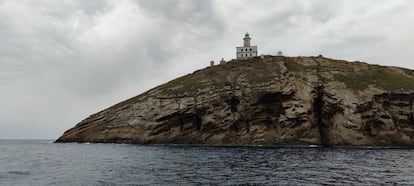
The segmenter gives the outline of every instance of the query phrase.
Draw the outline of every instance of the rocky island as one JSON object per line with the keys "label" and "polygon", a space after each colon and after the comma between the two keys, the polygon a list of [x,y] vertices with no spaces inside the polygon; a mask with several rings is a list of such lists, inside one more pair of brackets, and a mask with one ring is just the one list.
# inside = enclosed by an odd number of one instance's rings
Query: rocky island
{"label": "rocky island", "polygon": [[350,62],[326,58],[322,56],[308,57],[263,56],[240,60],[232,60],[227,63],[205,68],[166,83],[90,116],[65,132],[56,142],[128,143],[137,144],[189,144],[222,145],[263,145],[286,146],[310,145],[337,146],[410,147],[414,147],[414,71],[402,68],[374,65],[361,62]]}

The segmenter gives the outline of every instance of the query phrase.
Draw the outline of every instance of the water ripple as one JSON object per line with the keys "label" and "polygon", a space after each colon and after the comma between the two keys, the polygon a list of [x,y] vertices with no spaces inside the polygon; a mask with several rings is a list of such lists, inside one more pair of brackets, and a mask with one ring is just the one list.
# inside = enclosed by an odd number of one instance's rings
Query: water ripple
{"label": "water ripple", "polygon": [[414,179],[411,174],[414,170],[414,150],[406,149],[357,149],[313,148],[279,148],[239,147],[235,148],[217,147],[186,147],[164,146],[145,146],[102,144],[54,144],[49,141],[8,141],[0,140],[0,185],[203,185],[207,184],[216,185],[319,185],[323,184],[332,185],[375,185],[414,184]]}

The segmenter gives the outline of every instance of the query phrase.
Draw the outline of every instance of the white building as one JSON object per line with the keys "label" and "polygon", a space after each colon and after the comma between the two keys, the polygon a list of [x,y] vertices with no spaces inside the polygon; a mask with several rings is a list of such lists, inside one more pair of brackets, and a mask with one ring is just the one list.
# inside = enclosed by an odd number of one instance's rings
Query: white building
{"label": "white building", "polygon": [[220,62],[220,64],[225,64],[226,62],[223,57]]}
{"label": "white building", "polygon": [[236,47],[236,59],[244,59],[251,58],[257,56],[257,46],[251,46],[250,42],[251,38],[249,37],[249,33],[246,33],[243,39],[244,41],[244,46],[242,47]]}
{"label": "white building", "polygon": [[210,62],[210,67],[212,67],[216,64],[215,63],[212,59]]}

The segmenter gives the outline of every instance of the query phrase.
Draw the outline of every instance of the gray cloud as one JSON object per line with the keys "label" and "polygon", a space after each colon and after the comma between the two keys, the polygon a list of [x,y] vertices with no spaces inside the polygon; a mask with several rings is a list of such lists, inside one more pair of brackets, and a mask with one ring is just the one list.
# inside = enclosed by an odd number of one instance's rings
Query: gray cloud
{"label": "gray cloud", "polygon": [[190,1],[182,0],[163,1],[159,0],[115,1],[104,0],[90,1],[61,1],[43,0],[34,2],[29,0],[15,1],[0,1],[0,37],[2,41],[0,48],[0,100],[0,138],[56,138],[66,129],[90,114],[179,76],[207,66],[209,60],[228,59],[234,58],[234,47],[241,44],[241,36],[247,31],[251,33],[253,43],[258,44],[260,53],[273,54],[280,50],[289,55],[315,55],[322,54],[329,57],[414,68],[410,62],[414,55],[410,50],[414,41],[412,21],[414,17],[411,2],[394,0],[376,1],[351,1],[335,0],[331,1],[313,0],[309,1],[297,0],[263,0],[255,2],[244,0],[237,1],[201,0]]}

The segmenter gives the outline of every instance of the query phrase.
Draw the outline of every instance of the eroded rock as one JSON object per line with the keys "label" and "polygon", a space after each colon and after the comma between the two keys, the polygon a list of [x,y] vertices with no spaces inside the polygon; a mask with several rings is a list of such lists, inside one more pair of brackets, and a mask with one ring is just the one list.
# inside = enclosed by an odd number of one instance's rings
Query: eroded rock
{"label": "eroded rock", "polygon": [[[268,56],[242,61],[236,61],[200,70],[157,87],[147,92],[92,115],[64,133],[56,142],[81,142],[155,144],[198,144],[221,145],[307,145],[314,144],[328,146],[372,146],[413,147],[414,125],[413,107],[414,97],[414,82],[413,71],[406,69],[372,66],[365,63],[353,63],[319,57],[293,57]],[[393,82],[397,78],[399,82]]]}

